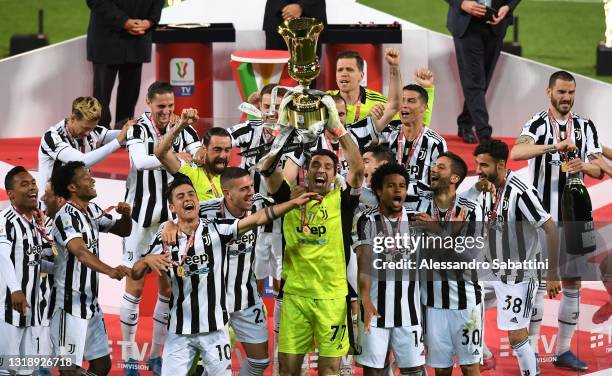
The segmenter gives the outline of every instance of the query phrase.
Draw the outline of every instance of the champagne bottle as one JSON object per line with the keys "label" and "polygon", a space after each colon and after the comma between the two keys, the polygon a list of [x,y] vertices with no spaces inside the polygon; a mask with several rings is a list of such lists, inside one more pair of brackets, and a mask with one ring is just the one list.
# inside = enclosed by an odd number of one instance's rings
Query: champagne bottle
{"label": "champagne bottle", "polygon": [[[562,195],[562,203],[561,212],[565,237],[566,249],[569,254],[581,255],[589,253],[594,251],[596,247],[594,223],[592,213],[592,203],[587,189],[583,183],[579,173],[568,173],[568,177]],[[577,158],[575,152],[567,152],[567,161]]]}

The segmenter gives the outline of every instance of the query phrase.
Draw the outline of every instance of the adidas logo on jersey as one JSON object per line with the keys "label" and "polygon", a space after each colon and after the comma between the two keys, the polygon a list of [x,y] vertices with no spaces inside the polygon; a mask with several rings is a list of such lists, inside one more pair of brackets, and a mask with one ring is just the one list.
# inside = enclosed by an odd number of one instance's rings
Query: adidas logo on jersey
{"label": "adidas logo on jersey", "polygon": [[477,348],[472,354],[473,355],[480,355],[479,351],[478,350]]}
{"label": "adidas logo on jersey", "polygon": [[510,321],[510,322],[517,323],[518,323],[518,321],[516,317],[513,317]]}

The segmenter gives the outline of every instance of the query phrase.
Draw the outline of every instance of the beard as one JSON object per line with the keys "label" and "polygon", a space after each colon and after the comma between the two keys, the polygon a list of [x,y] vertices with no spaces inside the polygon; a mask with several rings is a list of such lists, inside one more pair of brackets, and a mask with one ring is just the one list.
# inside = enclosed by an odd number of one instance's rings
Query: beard
{"label": "beard", "polygon": [[[227,166],[228,162],[228,160],[223,158],[217,158],[212,161],[207,161],[208,170],[215,174],[216,175],[220,175]],[[217,167],[218,162],[219,163],[223,163],[223,167],[221,168]]]}
{"label": "beard", "polygon": [[[567,115],[571,110],[573,106],[573,100],[567,101],[560,101],[555,99],[551,99],[551,103],[553,106],[559,113],[563,115]],[[567,104],[569,105],[569,109],[565,110],[561,109],[561,105],[566,104]]]}
{"label": "beard", "polygon": [[478,176],[481,178],[483,178],[487,180],[492,183],[495,183],[498,178],[499,173],[498,175],[497,171],[495,171],[490,174],[485,174]]}

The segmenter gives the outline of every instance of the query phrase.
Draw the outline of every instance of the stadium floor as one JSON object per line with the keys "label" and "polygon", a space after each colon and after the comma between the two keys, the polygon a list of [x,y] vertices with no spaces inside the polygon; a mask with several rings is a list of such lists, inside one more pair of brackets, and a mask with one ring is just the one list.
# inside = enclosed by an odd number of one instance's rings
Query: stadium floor
{"label": "stadium floor", "polygon": [[[588,372],[581,374],[612,375],[612,320],[600,325],[592,325],[591,318],[596,309],[606,302],[608,298],[601,282],[588,282],[581,292],[581,313],[577,331],[572,344],[572,350],[583,360],[587,362],[590,368]],[[486,312],[485,325],[485,340],[498,361],[496,371],[487,371],[483,375],[520,375],[516,361],[509,348],[506,334],[496,328],[496,309],[490,309]],[[545,313],[540,340],[541,375],[551,375],[566,376],[578,374],[576,372],[558,370],[551,364],[556,340],[558,299],[545,299]],[[18,139],[0,139],[0,162],[9,165],[21,165],[30,170],[36,170],[39,138],[22,138]],[[590,191],[594,206],[594,220],[604,227],[605,222],[612,221],[612,206],[609,199],[609,193],[612,189],[612,180],[597,181],[587,178],[585,182]],[[127,153],[121,149],[93,168],[94,176],[125,181],[129,167]],[[117,359],[121,359],[121,333],[118,315],[106,314],[105,318],[113,351],[113,368],[111,375],[122,375]],[[468,163],[469,175],[475,175],[475,163],[471,154],[474,146],[464,144],[457,136],[445,136],[449,149],[459,154]],[[137,342],[145,360],[149,350],[152,331],[151,319],[143,315],[139,323]],[[244,357],[244,353],[240,347],[235,347],[233,354],[233,367],[236,372],[239,367],[239,363]],[[509,162],[510,168],[520,170],[526,166],[526,162]],[[264,299],[268,308],[270,326],[273,301],[269,297]],[[7,200],[6,192],[0,189],[0,203]],[[362,375],[361,369],[355,367],[353,375]],[[309,358],[309,364],[317,363],[314,355]],[[594,257],[598,259],[611,250],[607,250]],[[510,147],[513,143],[514,139],[505,139]],[[452,375],[462,374],[457,367]],[[272,374],[270,366],[265,375]],[[147,375],[151,372],[145,371],[140,375]],[[313,375],[317,372],[313,369],[309,372]]]}

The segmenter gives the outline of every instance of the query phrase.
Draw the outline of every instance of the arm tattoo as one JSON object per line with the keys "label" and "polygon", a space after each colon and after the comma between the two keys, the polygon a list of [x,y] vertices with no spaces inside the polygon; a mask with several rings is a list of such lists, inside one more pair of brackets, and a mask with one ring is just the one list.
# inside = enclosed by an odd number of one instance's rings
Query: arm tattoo
{"label": "arm tattoo", "polygon": [[515,142],[515,145],[522,144],[533,144],[535,143],[533,139],[531,137],[527,136],[521,136],[517,138]]}
{"label": "arm tattoo", "polygon": [[545,149],[545,153],[549,153],[552,154],[557,153],[557,150],[555,146],[553,145],[551,145]]}

